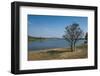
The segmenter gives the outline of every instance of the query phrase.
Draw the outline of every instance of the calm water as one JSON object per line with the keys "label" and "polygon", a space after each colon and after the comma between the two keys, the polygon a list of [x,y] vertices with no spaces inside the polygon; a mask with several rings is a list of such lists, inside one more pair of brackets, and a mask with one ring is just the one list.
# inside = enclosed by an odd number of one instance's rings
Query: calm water
{"label": "calm water", "polygon": [[[29,42],[28,45],[28,50],[34,51],[43,49],[56,48],[62,48],[69,47],[69,45],[67,41],[63,39],[45,39],[47,40],[37,41]],[[79,40],[76,45],[80,45],[80,44],[84,43],[84,40]]]}

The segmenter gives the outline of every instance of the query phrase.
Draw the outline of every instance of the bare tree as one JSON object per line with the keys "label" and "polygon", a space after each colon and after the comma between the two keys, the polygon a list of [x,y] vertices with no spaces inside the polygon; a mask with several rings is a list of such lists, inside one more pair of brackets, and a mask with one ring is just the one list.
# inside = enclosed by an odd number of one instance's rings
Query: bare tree
{"label": "bare tree", "polygon": [[63,35],[63,36],[68,43],[70,44],[71,50],[71,51],[75,51],[75,45],[77,41],[81,38],[82,38],[83,34],[83,32],[79,26],[79,24],[75,23],[73,23],[73,24],[66,27],[65,30],[65,35]]}

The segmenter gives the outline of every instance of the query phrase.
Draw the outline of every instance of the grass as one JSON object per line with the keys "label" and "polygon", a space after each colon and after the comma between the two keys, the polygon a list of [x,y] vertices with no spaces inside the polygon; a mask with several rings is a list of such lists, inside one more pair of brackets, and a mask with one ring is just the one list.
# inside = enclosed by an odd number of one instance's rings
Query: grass
{"label": "grass", "polygon": [[[76,47],[76,51],[71,52],[70,48],[56,48],[56,49],[48,49],[48,50],[44,51],[43,50],[39,52],[32,52],[32,51],[29,51],[29,53],[28,53],[28,59],[29,61],[32,61],[32,60],[54,60],[54,59],[80,59],[80,58],[87,58],[88,57],[87,45],[81,45],[81,46],[78,46]],[[43,51],[43,52],[42,52]]]}

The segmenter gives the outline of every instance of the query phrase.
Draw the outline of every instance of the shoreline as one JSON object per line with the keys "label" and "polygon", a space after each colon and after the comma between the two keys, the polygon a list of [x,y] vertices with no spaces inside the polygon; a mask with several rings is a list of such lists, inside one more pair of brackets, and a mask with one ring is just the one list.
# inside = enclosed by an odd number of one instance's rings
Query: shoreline
{"label": "shoreline", "polygon": [[51,48],[49,49],[37,50],[30,50],[27,52],[45,52],[53,50],[54,51],[70,51],[70,48]]}
{"label": "shoreline", "polygon": [[69,49],[71,48],[55,48],[42,50],[36,51],[28,51],[28,61],[39,60],[48,60],[61,59],[78,59],[82,58],[80,59],[87,58],[88,58],[88,55],[87,46],[79,46],[81,47],[77,47],[76,51],[73,51],[73,52]]}

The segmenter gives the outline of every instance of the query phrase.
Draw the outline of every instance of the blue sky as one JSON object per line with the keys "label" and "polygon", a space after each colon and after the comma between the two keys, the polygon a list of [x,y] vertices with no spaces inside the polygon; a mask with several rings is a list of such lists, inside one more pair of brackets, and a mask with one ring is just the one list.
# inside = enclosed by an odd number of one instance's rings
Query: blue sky
{"label": "blue sky", "polygon": [[28,34],[29,36],[40,37],[55,37],[62,38],[63,34],[64,36],[65,27],[74,23],[78,23],[83,31],[86,32],[87,32],[88,22],[88,17],[84,17],[72,16],[53,16],[47,15],[49,16],[45,15],[28,15]]}

